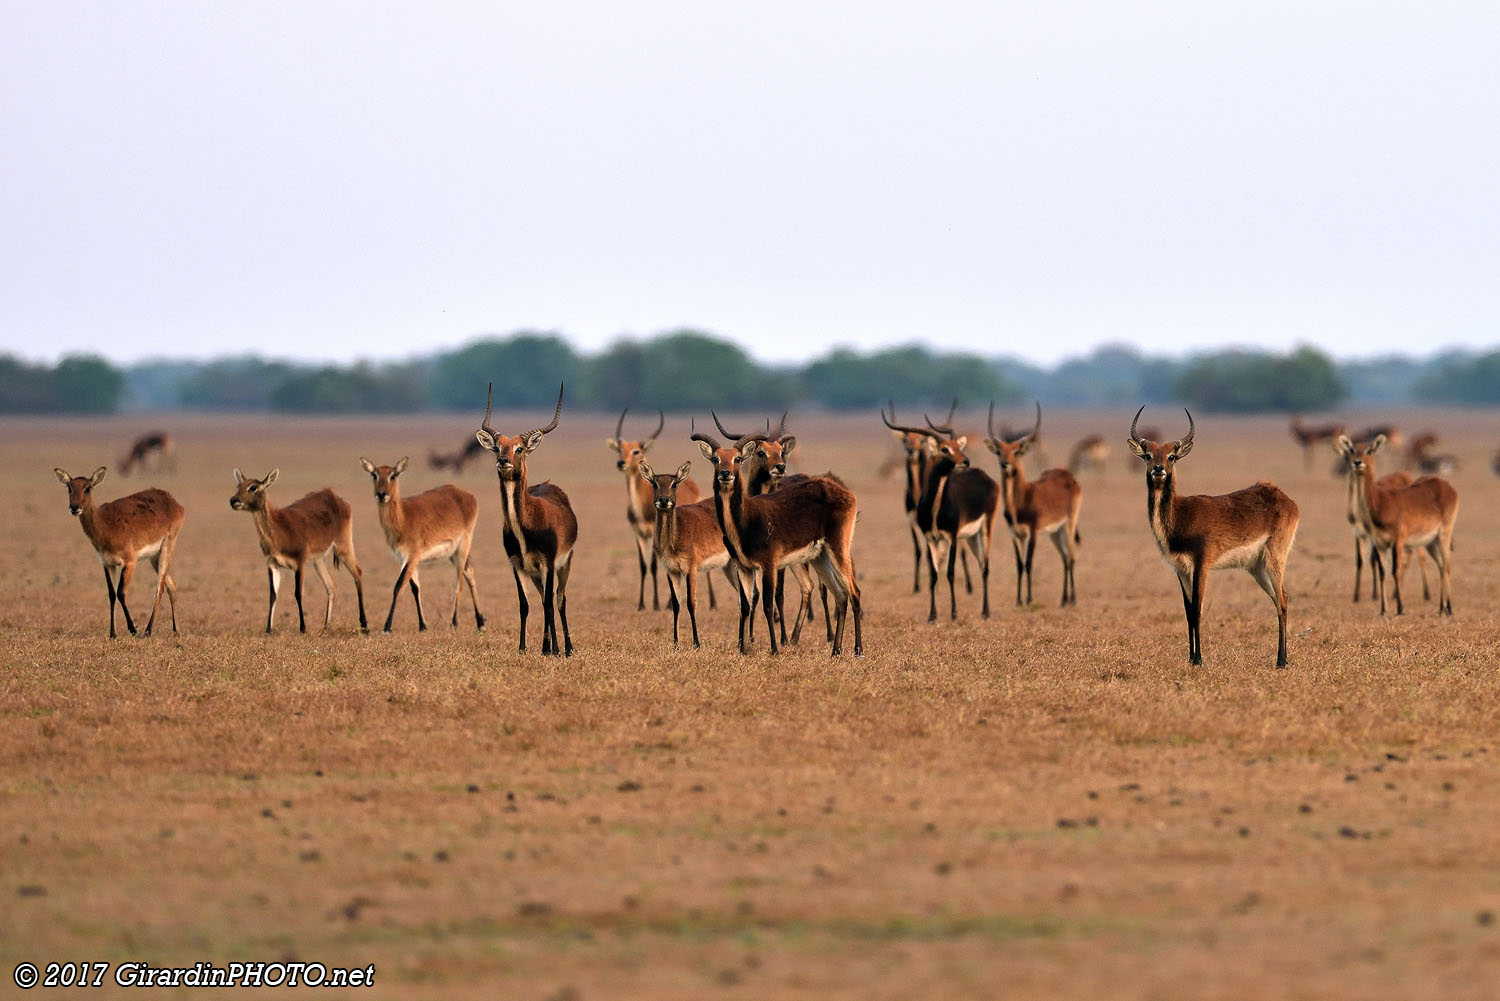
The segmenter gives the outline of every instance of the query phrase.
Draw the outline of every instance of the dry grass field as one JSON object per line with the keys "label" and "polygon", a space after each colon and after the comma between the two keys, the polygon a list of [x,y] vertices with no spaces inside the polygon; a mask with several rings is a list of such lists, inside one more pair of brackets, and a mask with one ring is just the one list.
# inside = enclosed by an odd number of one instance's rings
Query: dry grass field
{"label": "dry grass field", "polygon": [[[1352,543],[1331,451],[1307,471],[1282,419],[1204,418],[1178,479],[1183,492],[1218,493],[1271,478],[1298,502],[1303,519],[1289,567],[1291,667],[1276,671],[1272,605],[1243,571],[1214,574],[1203,625],[1204,667],[1189,668],[1181,598],[1146,528],[1143,470],[1123,453],[1131,413],[1047,414],[1043,442],[1052,463],[1084,432],[1107,433],[1114,452],[1104,473],[1085,476],[1077,609],[1059,610],[1060,568],[1051,546],[1038,547],[1035,606],[1017,610],[1009,540],[996,532],[990,620],[963,594],[958,623],[926,624],[927,595],[914,595],[899,475],[878,475],[895,446],[875,415],[794,419],[800,470],[841,472],[861,500],[855,548],[865,599],[865,658],[829,659],[820,635],[777,658],[736,653],[731,605],[701,615],[704,649],[670,649],[671,612],[636,612],[636,559],[624,516],[624,485],[605,446],[615,415],[568,414],[532,458],[533,481],[549,477],[570,492],[581,527],[569,602],[575,657],[543,660],[535,607],[528,654],[517,654],[515,589],[501,549],[494,469],[478,462],[457,480],[481,501],[475,561],[488,632],[448,627],[451,568],[431,564],[423,575],[432,629],[420,635],[406,595],[391,635],[379,634],[397,568],[382,540],[361,455],[383,464],[410,453],[407,493],[444,481],[424,466],[429,447],[452,448],[479,423],[466,417],[323,420],[178,416],[162,421],[181,441],[176,475],[120,478],[113,465],[148,419],[0,421],[6,530],[0,537],[0,992],[18,961],[303,961],[377,969],[373,996],[393,998],[1273,998],[1494,997],[1500,980],[1500,686],[1497,681],[1500,483],[1487,470],[1500,425],[1493,413],[1400,414],[1405,428],[1435,427],[1461,459],[1452,620],[1439,620],[1412,573],[1401,619],[1352,602]],[[358,634],[350,578],[339,570],[332,628],[299,635],[287,586],[273,636],[264,635],[266,575],[249,515],[229,510],[235,466],[256,477],[278,466],[277,503],[329,485],[352,503],[372,634]],[[104,576],[51,468],[83,474],[108,462],[101,501],[157,483],[188,509],[175,561],[180,631],[108,641]],[[651,455],[659,470],[698,455],[674,419]],[[131,590],[132,610],[144,622],[155,576],[146,567]],[[543,412],[500,412],[494,425],[508,433],[546,421]],[[1180,412],[1148,410],[1144,420],[1179,435]],[[321,624],[321,586],[308,579],[310,623]]]}

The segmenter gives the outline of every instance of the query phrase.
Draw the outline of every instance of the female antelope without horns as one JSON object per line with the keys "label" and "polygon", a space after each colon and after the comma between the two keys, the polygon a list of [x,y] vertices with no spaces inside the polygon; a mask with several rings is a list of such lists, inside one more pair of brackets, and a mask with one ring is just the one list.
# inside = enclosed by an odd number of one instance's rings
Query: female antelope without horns
{"label": "female antelope without horns", "polygon": [[[1370,600],[1379,600],[1380,575],[1383,571],[1378,546],[1369,535],[1359,514],[1359,478],[1354,469],[1352,459],[1354,448],[1347,452],[1342,448],[1341,437],[1332,442],[1333,449],[1340,457],[1339,468],[1346,480],[1346,516],[1354,534],[1355,571],[1353,601],[1358,604],[1364,559],[1363,550],[1368,546],[1369,554],[1371,587]],[[1410,485],[1414,478],[1405,470],[1399,470],[1379,478],[1375,485],[1387,489],[1394,489]],[[1415,551],[1422,581],[1423,600],[1430,600],[1430,593],[1423,550],[1419,548]],[[1368,446],[1370,438],[1362,442]]]}
{"label": "female antelope without horns", "polygon": [[1298,505],[1275,485],[1264,481],[1229,494],[1181,496],[1176,492],[1175,467],[1192,449],[1196,429],[1188,411],[1189,433],[1180,440],[1161,443],[1138,437],[1136,427],[1143,405],[1132,422],[1128,445],[1132,453],[1145,461],[1149,524],[1162,554],[1178,576],[1187,620],[1190,664],[1202,665],[1200,622],[1209,570],[1221,568],[1245,568],[1273,601],[1278,621],[1277,668],[1287,665],[1286,621],[1287,603],[1283,582],[1286,564],[1299,521]]}
{"label": "female antelope without horns", "polygon": [[110,606],[109,638],[116,638],[115,607],[117,599],[129,634],[136,635],[136,628],[126,603],[126,590],[139,560],[147,558],[159,575],[151,612],[144,629],[144,635],[150,636],[163,591],[168,595],[173,633],[178,632],[175,617],[175,583],[169,571],[171,557],[185,516],[185,509],[166,491],[151,488],[96,506],[91,492],[107,475],[107,467],[99,466],[90,477],[73,477],[60,468],[54,468],[55,476],[68,488],[69,513],[78,517],[83,531],[96,550],[104,570]]}
{"label": "female antelope without horns", "polygon": [[375,465],[362,456],[359,463],[372,478],[378,518],[389,547],[401,564],[383,631],[390,632],[398,598],[404,585],[409,585],[417,613],[419,632],[427,629],[422,607],[418,572],[421,561],[446,558],[454,564],[456,576],[451,626],[456,627],[463,586],[467,582],[478,630],[484,630],[485,620],[477,605],[476,582],[469,555],[479,511],[474,495],[449,483],[403,499],[399,481],[409,462],[406,456],[393,465]]}
{"label": "female antelope without horns", "polygon": [[[1402,550],[1425,546],[1439,573],[1439,614],[1452,615],[1449,561],[1453,531],[1458,510],[1458,494],[1450,484],[1439,476],[1423,476],[1406,486],[1386,487],[1377,482],[1371,457],[1385,445],[1386,439],[1379,435],[1367,445],[1357,445],[1345,436],[1338,440],[1339,450],[1346,456],[1356,488],[1355,509],[1360,524],[1375,550],[1389,550],[1397,615],[1403,614],[1400,559]],[[1379,578],[1380,614],[1386,614],[1384,568],[1372,554],[1372,572]]]}
{"label": "female antelope without horns", "polygon": [[352,545],[352,507],[328,488],[312,492],[284,508],[272,505],[267,490],[279,478],[279,469],[273,469],[262,479],[246,477],[237,467],[234,471],[237,487],[229,502],[232,509],[251,513],[268,570],[269,602],[265,632],[271,633],[283,567],[294,571],[294,589],[300,632],[306,632],[302,590],[305,568],[310,561],[326,591],[324,630],[330,625],[334,596],[334,579],[324,560],[331,552],[334,566],[345,565],[355,583],[360,631],[369,629],[363,601],[362,575]]}
{"label": "female antelope without horns", "polygon": [[696,574],[721,568],[732,587],[742,591],[736,567],[732,565],[715,512],[713,499],[682,502],[682,488],[688,481],[692,463],[684,462],[674,474],[656,474],[648,462],[640,460],[638,476],[650,487],[656,514],[652,549],[668,575],[670,605],[673,613],[673,647],[677,646],[680,609],[685,603],[689,615],[694,649],[700,646],[696,620]]}
{"label": "female antelope without horns", "polygon": [[[573,650],[566,615],[566,590],[577,533],[577,521],[566,493],[550,482],[528,485],[527,458],[559,424],[564,392],[561,384],[555,412],[550,424],[512,436],[502,435],[489,425],[492,412],[492,387],[491,383],[483,425],[475,434],[480,444],[494,455],[503,512],[502,542],[513,569],[519,605],[519,650],[526,650],[526,623],[529,607],[521,577],[524,573],[535,587],[543,602],[544,624],[542,654],[571,656]],[[564,642],[558,643],[556,625],[560,619]]]}
{"label": "female antelope without horns", "polygon": [[[1036,424],[1031,432],[1010,442],[995,433],[993,422],[994,406],[992,401],[989,413],[985,446],[997,456],[1001,473],[1001,492],[1005,519],[1010,528],[1017,571],[1017,606],[1028,605],[1032,599],[1032,563],[1038,535],[1048,535],[1059,552],[1063,564],[1062,607],[1076,603],[1073,544],[1081,542],[1077,526],[1082,500],[1082,488],[1070,471],[1059,468],[1047,469],[1034,483],[1027,480],[1020,460],[1028,452],[1040,429],[1041,419],[1040,403],[1036,404]],[[1026,597],[1022,600],[1022,578]]]}

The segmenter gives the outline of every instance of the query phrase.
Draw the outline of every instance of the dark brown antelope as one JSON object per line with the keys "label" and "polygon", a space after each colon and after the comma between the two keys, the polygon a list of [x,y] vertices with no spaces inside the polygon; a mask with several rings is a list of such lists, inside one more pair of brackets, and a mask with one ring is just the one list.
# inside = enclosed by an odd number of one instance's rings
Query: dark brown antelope
{"label": "dark brown antelope", "polygon": [[[1058,468],[1046,470],[1034,483],[1027,480],[1020,461],[1029,449],[1040,429],[1041,411],[1038,402],[1036,424],[1033,431],[1010,442],[996,436],[993,427],[994,406],[991,402],[985,445],[997,456],[1001,473],[1001,493],[1005,519],[1010,528],[1017,569],[1017,606],[1029,605],[1032,599],[1032,562],[1038,535],[1049,535],[1060,554],[1063,566],[1062,606],[1076,604],[1073,544],[1081,542],[1077,527],[1082,500],[1082,488],[1070,471]],[[1025,582],[1025,597],[1022,601],[1022,578]]]}
{"label": "dark brown antelope", "polygon": [[1265,482],[1224,495],[1178,496],[1175,487],[1175,466],[1192,449],[1195,428],[1189,411],[1189,433],[1180,440],[1161,443],[1138,436],[1136,426],[1143,406],[1132,423],[1128,444],[1130,451],[1145,462],[1149,523],[1162,555],[1178,576],[1187,619],[1190,664],[1202,665],[1200,623],[1209,570],[1224,568],[1245,568],[1273,601],[1278,621],[1278,668],[1287,665],[1286,621],[1287,603],[1283,582],[1286,564],[1299,521],[1298,505],[1275,485]]}
{"label": "dark brown antelope", "polygon": [[1323,443],[1334,443],[1345,431],[1344,425],[1337,423],[1328,423],[1314,426],[1304,424],[1299,415],[1293,415],[1290,419],[1290,431],[1293,438],[1303,450],[1305,467],[1310,469],[1317,446]]}
{"label": "dark brown antelope", "polygon": [[[927,561],[928,553],[926,537],[917,523],[916,513],[925,489],[927,471],[931,463],[931,453],[928,446],[930,434],[924,430],[903,431],[892,428],[893,435],[901,445],[905,456],[905,490],[903,500],[914,547],[913,594],[920,593],[921,568]],[[961,550],[960,555],[967,593],[972,593],[972,582],[965,552]],[[955,397],[944,425],[951,425],[957,402]],[[892,422],[897,418],[893,401],[890,405]]]}
{"label": "dark brown antelope", "polygon": [[[658,559],[653,546],[655,515],[654,494],[650,483],[640,475],[641,463],[664,427],[664,415],[659,411],[659,425],[648,437],[635,441],[623,439],[623,422],[628,411],[627,407],[620,415],[614,437],[606,440],[606,446],[617,455],[617,468],[624,474],[627,491],[627,517],[637,546],[640,577],[637,610],[645,610],[644,589],[649,565],[653,595],[652,610],[660,610],[658,583]],[[698,485],[689,479],[679,486],[679,502],[684,505],[698,502],[702,496]],[[709,585],[710,607],[715,605],[711,581]]]}
{"label": "dark brown antelope", "polygon": [[988,578],[992,538],[1000,507],[1000,487],[987,473],[972,467],[964,451],[968,436],[954,436],[952,428],[929,424],[926,429],[896,425],[881,412],[885,425],[896,432],[926,435],[929,461],[922,495],[915,510],[915,521],[927,544],[930,608],[928,622],[937,622],[936,594],[939,561],[945,559],[950,595],[950,619],[956,620],[955,563],[960,544],[967,544],[980,567],[982,595],[982,617],[989,618]]}
{"label": "dark brown antelope", "polygon": [[[570,656],[573,651],[566,615],[566,590],[577,533],[577,521],[567,495],[550,481],[528,487],[527,458],[559,424],[564,391],[561,385],[554,415],[549,424],[512,437],[501,434],[491,427],[492,393],[491,385],[483,424],[475,436],[482,446],[494,454],[503,511],[502,542],[513,569],[518,598],[520,626],[519,650],[526,650],[526,623],[529,607],[521,577],[528,576],[542,600],[544,619],[542,655]],[[560,619],[564,642],[558,643],[556,627]]]}
{"label": "dark brown antelope", "polygon": [[419,632],[427,629],[422,607],[418,570],[423,561],[447,557],[456,569],[455,594],[451,625],[456,628],[463,585],[467,582],[478,630],[484,630],[485,619],[478,609],[475,578],[470,559],[473,536],[478,514],[478,503],[472,494],[448,483],[404,499],[401,495],[399,480],[409,464],[405,456],[394,465],[375,465],[361,456],[360,464],[372,477],[378,517],[388,545],[401,565],[383,631],[390,633],[398,597],[403,587],[409,585],[416,608]]}
{"label": "dark brown antelope", "polygon": [[439,453],[435,451],[429,451],[429,465],[433,470],[452,469],[455,474],[460,474],[469,462],[482,454],[484,450],[477,440],[471,439],[452,453]]}
{"label": "dark brown antelope", "polygon": [[[726,447],[708,435],[695,432],[692,436],[714,469],[715,511],[729,556],[746,572],[758,575],[771,653],[778,653],[773,611],[777,598],[777,567],[810,562],[818,579],[833,595],[838,617],[831,650],[834,657],[841,653],[847,613],[853,607],[855,656],[862,656],[862,616],[860,592],[855,579],[851,547],[857,512],[856,496],[841,482],[832,476],[811,477],[752,498],[746,492],[742,468],[765,435],[751,435]],[[741,597],[740,651],[746,653],[749,604]]]}
{"label": "dark brown antelope", "polygon": [[651,489],[655,520],[653,547],[657,561],[666,569],[673,620],[673,647],[678,646],[678,626],[681,607],[685,602],[690,620],[694,649],[700,646],[696,620],[696,573],[722,569],[731,586],[739,590],[741,585],[724,543],[724,535],[719,526],[712,499],[683,503],[681,488],[689,482],[691,462],[684,462],[674,474],[657,474],[643,458],[638,464],[638,475]]}
{"label": "dark brown antelope", "polygon": [[135,440],[126,456],[119,461],[118,466],[121,476],[129,475],[134,468],[145,472],[149,458],[155,455],[155,465],[157,473],[175,472],[176,467],[174,442],[170,434],[164,431],[153,431],[142,435]]}
{"label": "dark brown antelope", "polygon": [[[1351,477],[1356,478],[1356,506],[1358,519],[1377,550],[1388,550],[1397,615],[1403,614],[1400,557],[1404,550],[1426,547],[1439,573],[1439,614],[1452,615],[1449,564],[1452,536],[1458,510],[1458,494],[1447,481],[1438,476],[1424,476],[1403,487],[1383,488],[1376,482],[1372,458],[1385,444],[1385,438],[1378,436],[1367,445],[1357,445],[1344,436],[1338,444],[1351,466]],[[1380,612],[1386,614],[1384,568],[1372,558],[1372,572],[1379,576]]]}
{"label": "dark brown antelope", "polygon": [[117,599],[129,634],[136,635],[136,628],[126,603],[126,590],[139,560],[147,558],[159,576],[151,612],[144,629],[144,635],[151,635],[155,616],[164,590],[168,594],[173,632],[177,631],[175,616],[175,582],[169,572],[170,561],[185,515],[183,507],[166,491],[151,488],[96,506],[91,492],[106,476],[107,468],[101,465],[90,477],[73,477],[60,468],[54,468],[55,475],[68,489],[70,514],[78,517],[83,531],[96,550],[104,570],[110,606],[110,639],[116,638],[115,607]]}
{"label": "dark brown antelope", "polygon": [[356,590],[360,631],[367,631],[368,626],[363,599],[362,574],[353,549],[352,507],[329,488],[313,492],[284,507],[275,507],[268,498],[268,488],[277,481],[280,469],[273,469],[262,479],[247,478],[237,467],[234,471],[237,487],[229,502],[232,509],[251,512],[268,569],[269,601],[265,632],[271,633],[280,585],[280,570],[285,567],[294,571],[294,589],[300,632],[306,632],[302,590],[305,568],[310,560],[326,592],[324,630],[330,624],[334,595],[334,580],[323,558],[331,552],[334,567],[343,562],[353,578]]}

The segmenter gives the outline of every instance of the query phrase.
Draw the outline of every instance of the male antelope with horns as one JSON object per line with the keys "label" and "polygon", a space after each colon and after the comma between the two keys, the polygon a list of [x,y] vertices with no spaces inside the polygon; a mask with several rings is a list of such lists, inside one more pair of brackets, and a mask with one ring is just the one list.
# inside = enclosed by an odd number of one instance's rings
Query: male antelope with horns
{"label": "male antelope with horns", "polygon": [[1189,433],[1180,440],[1161,443],[1138,437],[1136,429],[1142,406],[1132,423],[1127,445],[1147,466],[1148,521],[1163,556],[1177,574],[1187,618],[1190,664],[1202,665],[1200,622],[1209,570],[1220,568],[1245,568],[1274,602],[1278,621],[1277,668],[1287,665],[1286,621],[1287,604],[1283,583],[1286,562],[1298,527],[1299,511],[1293,499],[1267,481],[1228,494],[1180,496],[1176,493],[1175,466],[1191,450],[1196,429],[1188,411]]}
{"label": "male antelope with horns", "polygon": [[[566,493],[550,482],[528,486],[527,458],[559,424],[564,390],[561,384],[555,412],[550,424],[512,436],[502,435],[489,425],[493,406],[491,383],[483,425],[475,437],[484,448],[494,454],[503,512],[502,542],[513,569],[518,597],[520,626],[519,650],[526,650],[526,623],[529,607],[521,577],[523,573],[531,580],[543,602],[544,626],[542,649],[543,655],[570,656],[573,651],[566,615],[566,590],[577,533],[577,521]],[[564,639],[559,645],[556,626],[560,619]]]}

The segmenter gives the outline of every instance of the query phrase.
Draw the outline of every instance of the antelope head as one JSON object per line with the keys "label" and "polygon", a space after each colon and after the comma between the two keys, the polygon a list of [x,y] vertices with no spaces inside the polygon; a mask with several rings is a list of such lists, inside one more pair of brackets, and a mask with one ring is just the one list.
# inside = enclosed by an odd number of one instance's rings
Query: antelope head
{"label": "antelope head", "polygon": [[[787,473],[786,459],[796,446],[796,437],[785,435],[787,414],[784,412],[776,429],[772,431],[768,419],[766,433],[760,439],[752,455],[767,471],[773,482],[778,480]],[[713,414],[716,425],[721,433],[726,437],[742,442],[753,436],[735,434],[725,430],[715,414]]]}
{"label": "antelope head", "polygon": [[927,428],[897,425],[887,418],[883,409],[881,415],[886,426],[907,438],[917,435],[923,436],[926,455],[935,460],[949,459],[958,468],[968,468],[969,460],[964,451],[967,441],[967,436],[956,436],[951,426],[933,424],[926,414]]}
{"label": "antelope head", "polygon": [[509,481],[521,478],[524,474],[526,456],[538,448],[544,436],[558,427],[562,407],[564,386],[560,384],[558,400],[553,418],[548,425],[530,430],[513,437],[500,434],[490,424],[492,409],[492,383],[487,396],[486,414],[481,428],[474,433],[481,446],[496,455],[496,470],[500,479]]}
{"label": "antelope head", "polygon": [[262,479],[247,478],[237,467],[233,472],[237,483],[237,489],[229,502],[232,509],[242,511],[247,510],[252,511],[265,509],[265,490],[275,482],[279,475],[279,468],[274,468]]}
{"label": "antelope head", "polygon": [[645,453],[651,448],[664,426],[664,415],[659,409],[659,421],[657,429],[647,438],[637,441],[624,440],[622,436],[624,418],[628,412],[628,407],[620,414],[614,438],[606,439],[606,446],[617,454],[617,468],[628,475],[632,475],[636,472]]}
{"label": "antelope head", "polygon": [[408,464],[408,457],[403,457],[393,466],[377,466],[362,456],[360,462],[365,471],[371,475],[374,482],[374,495],[378,504],[387,504],[399,496],[399,491],[396,480],[404,472]]}
{"label": "antelope head", "polygon": [[1346,461],[1350,470],[1356,475],[1361,474],[1370,463],[1370,458],[1387,443],[1387,437],[1380,433],[1372,441],[1359,443],[1354,442],[1346,435],[1339,436],[1335,444],[1335,449]]}
{"label": "antelope head", "polygon": [[1131,451],[1147,464],[1149,480],[1159,485],[1170,477],[1176,462],[1187,455],[1192,447],[1195,431],[1195,427],[1190,412],[1185,409],[1189,423],[1188,434],[1182,439],[1160,443],[1138,437],[1136,429],[1139,417],[1144,409],[1144,404],[1138,411],[1132,422],[1130,434],[1127,443]]}
{"label": "antelope head", "polygon": [[766,436],[761,434],[752,434],[740,437],[731,445],[724,445],[712,436],[694,431],[690,437],[699,444],[699,448],[713,467],[716,491],[727,493],[733,490],[743,464],[749,459]]}
{"label": "antelope head", "polygon": [[1040,429],[1041,417],[1040,403],[1036,401],[1036,421],[1032,431],[1012,441],[1006,441],[1004,434],[997,434],[993,426],[994,405],[991,401],[987,424],[988,435],[985,440],[986,447],[997,456],[1002,475],[1007,477],[1016,475],[1020,460],[1030,449],[1035,442]]}
{"label": "antelope head", "polygon": [[107,467],[102,466],[97,468],[90,477],[72,477],[60,468],[54,468],[54,472],[60,482],[68,488],[70,514],[77,516],[81,514],[85,506],[89,503],[92,488],[102,481],[107,474]]}
{"label": "antelope head", "polygon": [[680,466],[675,475],[656,475],[648,463],[643,460],[639,464],[640,475],[650,486],[653,492],[653,504],[657,511],[668,512],[675,508],[677,489],[690,475],[691,463],[686,461]]}

